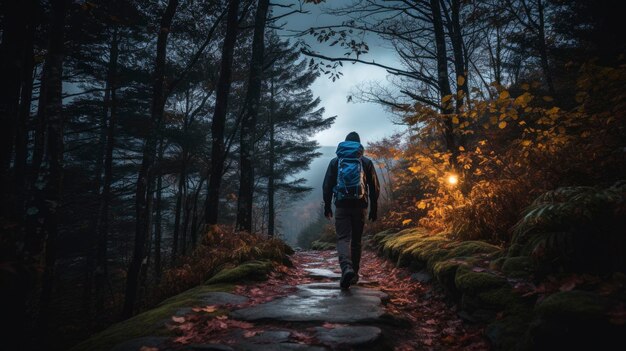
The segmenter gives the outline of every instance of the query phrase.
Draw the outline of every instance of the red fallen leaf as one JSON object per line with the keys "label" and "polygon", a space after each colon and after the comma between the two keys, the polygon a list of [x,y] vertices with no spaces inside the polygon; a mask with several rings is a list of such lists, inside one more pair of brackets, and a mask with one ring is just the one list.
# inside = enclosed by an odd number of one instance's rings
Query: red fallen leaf
{"label": "red fallen leaf", "polygon": [[347,326],[347,324],[333,323],[326,322],[321,326],[328,329],[333,329],[339,327],[343,327]]}
{"label": "red fallen leaf", "polygon": [[442,339],[443,342],[448,343],[452,343],[456,340],[455,339],[452,335],[449,335],[443,338]]}
{"label": "red fallen leaf", "polygon": [[217,306],[215,305],[207,305],[209,306],[202,307],[198,307],[192,308],[192,311],[197,312],[201,312],[201,311],[209,313],[215,312],[217,310]]}
{"label": "red fallen leaf", "polygon": [[456,329],[454,328],[448,327],[443,329],[443,333],[450,335],[454,334],[456,333]]}
{"label": "red fallen leaf", "polygon": [[305,333],[296,331],[292,331],[290,335],[292,337],[291,338],[295,339],[298,343],[305,344],[310,344],[314,339],[314,337]]}
{"label": "red fallen leaf", "polygon": [[424,340],[423,338],[422,343],[429,346],[432,345],[433,340],[429,338],[425,339]]}
{"label": "red fallen leaf", "polygon": [[572,275],[563,282],[559,288],[560,291],[570,291],[574,289],[578,284],[582,282],[582,279],[576,276],[577,275]]}
{"label": "red fallen leaf", "polygon": [[159,349],[155,347],[142,346],[139,351],[159,351]]}
{"label": "red fallen leaf", "polygon": [[254,336],[258,334],[260,332],[256,331],[245,331],[243,334],[244,338],[249,338]]}
{"label": "red fallen leaf", "polygon": [[254,324],[247,322],[235,320],[230,320],[229,322],[230,326],[243,329],[248,329],[254,327]]}
{"label": "red fallen leaf", "polygon": [[217,316],[216,319],[221,320],[229,319],[228,318],[228,316],[226,315],[219,315],[221,316]]}
{"label": "red fallen leaf", "polygon": [[436,333],[437,331],[436,329],[424,327],[421,327],[420,330],[426,333]]}
{"label": "red fallen leaf", "polygon": [[432,319],[430,319],[425,322],[425,323],[430,325],[434,325],[437,324],[436,320]]}
{"label": "red fallen leaf", "polygon": [[626,309],[625,309],[623,304],[621,302],[618,306],[608,313],[607,313],[610,317],[610,323],[617,325],[624,325],[626,322]]}
{"label": "red fallen leaf", "polygon": [[183,317],[176,316],[172,316],[172,320],[177,323],[181,323],[185,322],[185,318]]}

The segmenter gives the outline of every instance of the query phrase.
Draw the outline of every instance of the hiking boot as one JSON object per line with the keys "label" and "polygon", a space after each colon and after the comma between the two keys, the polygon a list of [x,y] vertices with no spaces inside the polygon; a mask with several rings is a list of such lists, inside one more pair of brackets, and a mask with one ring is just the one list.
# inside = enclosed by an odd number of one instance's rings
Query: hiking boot
{"label": "hiking boot", "polygon": [[350,285],[352,280],[355,276],[355,272],[354,271],[351,267],[347,267],[343,272],[340,281],[340,287],[343,289],[348,289]]}
{"label": "hiking boot", "polygon": [[355,274],[353,278],[351,279],[350,284],[353,285],[357,284],[358,280],[359,282],[359,277],[360,277],[358,273],[359,272],[355,272]]}

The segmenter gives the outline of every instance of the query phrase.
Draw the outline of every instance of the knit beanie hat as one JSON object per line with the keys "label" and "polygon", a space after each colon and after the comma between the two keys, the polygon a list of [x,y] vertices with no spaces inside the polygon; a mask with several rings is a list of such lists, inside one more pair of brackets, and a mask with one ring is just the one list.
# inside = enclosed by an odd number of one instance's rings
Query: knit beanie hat
{"label": "knit beanie hat", "polygon": [[360,139],[359,134],[353,131],[354,132],[351,132],[346,136],[345,141],[350,141],[359,142],[360,144]]}

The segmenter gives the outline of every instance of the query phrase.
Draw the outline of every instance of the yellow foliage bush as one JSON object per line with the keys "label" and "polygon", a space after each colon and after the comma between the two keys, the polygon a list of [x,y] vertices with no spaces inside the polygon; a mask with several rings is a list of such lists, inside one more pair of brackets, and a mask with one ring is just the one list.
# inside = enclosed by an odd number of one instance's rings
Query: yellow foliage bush
{"label": "yellow foliage bush", "polygon": [[[470,101],[455,115],[444,115],[424,106],[418,106],[405,120],[410,127],[405,139],[401,159],[394,167],[395,191],[403,195],[396,199],[394,209],[383,218],[399,228],[410,223],[418,223],[436,232],[446,232],[463,239],[482,239],[498,243],[510,241],[509,230],[519,217],[520,212],[539,195],[560,186],[612,183],[626,174],[624,151],[626,96],[626,66],[614,67],[601,67],[589,62],[581,68],[576,90],[571,99],[547,96],[535,89],[539,84],[526,84],[506,90],[498,87],[494,98]],[[447,118],[452,120],[455,145],[445,145],[443,134]],[[449,183],[458,179],[457,185]]]}

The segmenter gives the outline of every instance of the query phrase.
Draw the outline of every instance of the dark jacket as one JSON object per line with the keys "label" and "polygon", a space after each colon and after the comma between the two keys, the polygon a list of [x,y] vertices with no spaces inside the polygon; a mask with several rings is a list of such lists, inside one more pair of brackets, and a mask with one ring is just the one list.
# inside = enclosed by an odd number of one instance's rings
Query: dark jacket
{"label": "dark jacket", "polygon": [[[347,208],[368,208],[368,199],[369,197],[370,209],[376,211],[377,209],[377,202],[379,195],[379,183],[373,162],[368,158],[362,155],[361,158],[366,179],[365,199],[355,200],[357,199],[335,200],[336,207]],[[330,162],[326,172],[323,184],[323,199],[326,207],[330,207],[334,192],[334,188],[337,183],[338,162],[338,158],[334,157]]]}

